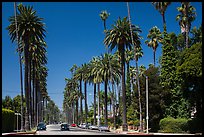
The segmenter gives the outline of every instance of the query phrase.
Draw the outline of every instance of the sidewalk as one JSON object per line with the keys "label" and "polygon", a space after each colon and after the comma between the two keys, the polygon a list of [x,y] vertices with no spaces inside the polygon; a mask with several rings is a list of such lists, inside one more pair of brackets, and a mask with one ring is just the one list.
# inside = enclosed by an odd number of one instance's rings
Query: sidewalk
{"label": "sidewalk", "polygon": [[149,133],[141,132],[133,130],[123,131],[121,129],[118,129],[114,130],[110,130],[110,132],[117,133],[118,134],[122,134],[135,135],[153,135],[153,133]]}
{"label": "sidewalk", "polygon": [[143,132],[139,132],[134,130],[122,131],[120,130],[122,129],[118,129],[116,130],[111,130],[109,131],[115,133],[120,134],[135,135],[203,135],[201,134],[195,134],[181,133],[156,133],[148,132],[150,133]]}
{"label": "sidewalk", "polygon": [[2,135],[35,135],[36,133],[36,131],[29,131],[25,132],[14,132],[6,133],[2,133]]}

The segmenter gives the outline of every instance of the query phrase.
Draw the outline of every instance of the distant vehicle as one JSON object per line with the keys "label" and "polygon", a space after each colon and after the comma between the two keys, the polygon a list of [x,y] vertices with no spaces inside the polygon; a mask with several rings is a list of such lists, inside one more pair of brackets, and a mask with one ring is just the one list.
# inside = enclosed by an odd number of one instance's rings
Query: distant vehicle
{"label": "distant vehicle", "polygon": [[72,126],[70,127],[74,127],[78,126],[74,123],[70,125]]}
{"label": "distant vehicle", "polygon": [[42,130],[46,130],[46,124],[43,122],[39,122],[41,123],[38,123],[37,127],[37,131]]}
{"label": "distant vehicle", "polygon": [[107,125],[100,125],[98,129],[100,131],[108,131],[109,132],[110,131]]}
{"label": "distant vehicle", "polygon": [[81,128],[82,124],[79,124],[78,127]]}
{"label": "distant vehicle", "polygon": [[98,130],[98,126],[94,125],[90,125],[89,128],[89,129],[94,130]]}
{"label": "distant vehicle", "polygon": [[61,131],[65,130],[69,130],[69,125],[66,123],[62,123],[61,126]]}
{"label": "distant vehicle", "polygon": [[90,124],[83,123],[81,126],[82,129],[88,129],[90,125]]}

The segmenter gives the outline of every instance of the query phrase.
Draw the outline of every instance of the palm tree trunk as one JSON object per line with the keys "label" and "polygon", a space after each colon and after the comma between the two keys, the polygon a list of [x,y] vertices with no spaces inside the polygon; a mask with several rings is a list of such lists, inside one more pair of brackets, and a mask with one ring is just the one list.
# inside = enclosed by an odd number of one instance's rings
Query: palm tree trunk
{"label": "palm tree trunk", "polygon": [[106,21],[104,19],[104,30],[106,30]]}
{"label": "palm tree trunk", "polygon": [[86,81],[84,81],[84,85],[85,95],[85,122],[87,125],[87,116],[88,112],[87,99],[87,89],[86,85],[87,87]]}
{"label": "palm tree trunk", "polygon": [[100,126],[100,83],[98,83],[98,126]]}
{"label": "palm tree trunk", "polygon": [[127,75],[126,84],[127,84],[126,87],[126,91],[127,93],[126,92],[127,99],[127,103],[126,104],[128,110],[128,108],[131,104],[131,91],[130,78],[130,68],[129,61],[125,64],[127,64],[127,73],[126,77]]}
{"label": "palm tree trunk", "polygon": [[83,113],[82,100],[82,80],[80,78],[80,96],[81,94],[80,101],[80,115],[81,115],[80,119],[80,123],[83,123]]}
{"label": "palm tree trunk", "polygon": [[167,31],[166,26],[165,14],[162,14],[163,24],[164,32],[166,32]]}
{"label": "palm tree trunk", "polygon": [[43,94],[42,99],[43,103],[42,104],[42,121],[44,121],[44,106],[45,98]]}
{"label": "palm tree trunk", "polygon": [[[18,54],[19,52],[18,56],[19,54],[19,58],[20,70],[20,82],[21,86],[20,84],[21,92],[21,131],[25,131],[24,123],[23,110],[24,109],[23,104],[23,79],[22,72],[22,68],[21,55],[19,50]],[[16,2],[14,2],[14,10],[15,18],[16,32],[17,44],[18,50],[19,48],[19,39],[18,35],[17,22],[16,14],[17,12],[16,6]]]}
{"label": "palm tree trunk", "polygon": [[32,124],[32,116],[33,118],[32,110],[33,106],[32,108],[32,96],[31,83],[32,85],[31,78],[32,78],[31,73],[32,66],[31,64],[32,62],[31,61],[31,57],[29,54],[29,90],[30,88],[29,93],[29,98],[30,102],[29,100],[30,105],[29,110],[29,115],[30,125],[31,128]]}
{"label": "palm tree trunk", "polygon": [[[187,26],[186,29],[186,34],[185,32],[186,36],[186,48],[188,48],[189,47],[188,42],[188,33],[189,35],[188,25],[185,26]],[[188,23],[187,22],[187,24],[188,24]]]}
{"label": "palm tree trunk", "polygon": [[25,86],[25,94],[26,104],[25,119],[25,130],[30,130],[29,119],[29,90],[30,92],[29,87],[29,77],[28,79],[29,75],[29,64],[28,57],[29,59],[28,52],[28,45],[27,43],[29,42],[26,42],[26,44],[24,48],[26,49],[24,49],[25,63],[25,80],[24,78]]}
{"label": "palm tree trunk", "polygon": [[155,56],[156,52],[154,48],[153,50],[153,54],[154,60],[154,67],[155,65]]}
{"label": "palm tree trunk", "polygon": [[108,83],[106,78],[104,85],[105,93],[105,98],[104,103],[105,107],[104,105],[105,115],[104,113],[105,117],[105,125],[108,125],[108,121],[107,110],[107,88],[108,84],[107,86]]}
{"label": "palm tree trunk", "polygon": [[94,83],[94,125],[96,125],[96,83]]}
{"label": "palm tree trunk", "polygon": [[32,109],[33,107],[32,111],[33,109],[32,114],[33,114],[32,119],[32,127],[34,127],[36,123],[35,122],[35,116],[36,118],[34,103],[35,105],[35,65],[34,60],[32,64],[34,65],[32,65],[33,67],[32,71],[33,73],[32,77],[33,75],[32,80],[33,84],[32,82],[33,90],[32,91],[33,95],[31,96],[33,96],[32,103]]}
{"label": "palm tree trunk", "polygon": [[38,124],[37,122],[38,120],[37,121],[37,116],[38,114],[36,113],[40,111],[37,110],[38,106],[37,108],[38,98],[38,87],[37,78],[35,78],[35,104],[36,116],[35,115],[36,119],[35,117],[35,123]]}
{"label": "palm tree trunk", "polygon": [[121,66],[122,72],[121,70],[122,74],[122,96],[123,94],[122,98],[122,102],[123,106],[122,104],[123,108],[123,131],[127,131],[128,130],[127,127],[127,123],[126,108],[126,92],[125,77],[125,60],[124,53],[125,49],[124,51],[124,46],[121,47],[123,47],[121,55]]}
{"label": "palm tree trunk", "polygon": [[139,104],[140,118],[140,130],[143,131],[142,120],[142,111],[141,100],[140,87],[139,78],[139,74],[137,73],[139,73],[138,69],[138,65],[137,61],[138,61],[136,58],[136,76],[138,88],[139,100]]}
{"label": "palm tree trunk", "polygon": [[188,45],[188,38],[189,30],[188,17],[188,12],[189,6],[188,8],[189,2],[184,2],[185,6],[185,14],[187,18],[185,29],[186,31],[185,35],[186,33],[186,48],[190,47]]}
{"label": "palm tree trunk", "polygon": [[76,105],[76,124],[79,124],[78,119],[78,98],[77,96]]}
{"label": "palm tree trunk", "polygon": [[114,129],[116,129],[116,125],[115,112],[115,99],[114,94],[115,96],[114,91],[114,83],[112,81],[112,89],[113,95],[112,99],[113,103],[112,101],[113,114],[113,119],[114,125]]}

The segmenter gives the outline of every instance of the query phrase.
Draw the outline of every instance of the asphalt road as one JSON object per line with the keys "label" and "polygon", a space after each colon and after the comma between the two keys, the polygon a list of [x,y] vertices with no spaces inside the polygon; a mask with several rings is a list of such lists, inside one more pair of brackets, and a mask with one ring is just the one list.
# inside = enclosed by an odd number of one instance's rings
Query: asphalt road
{"label": "asphalt road", "polygon": [[60,128],[60,124],[55,124],[51,125],[47,125],[47,130],[45,131],[37,131],[36,135],[120,135],[115,133],[109,132],[101,131],[103,132],[101,132],[97,130],[83,129],[76,127],[70,127],[70,130],[68,131],[61,131]]}

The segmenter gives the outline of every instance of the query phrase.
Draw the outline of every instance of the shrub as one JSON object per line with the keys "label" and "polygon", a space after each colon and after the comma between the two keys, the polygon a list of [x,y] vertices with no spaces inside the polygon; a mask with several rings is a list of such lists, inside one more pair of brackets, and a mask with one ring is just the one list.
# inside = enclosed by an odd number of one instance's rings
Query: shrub
{"label": "shrub", "polygon": [[7,109],[2,108],[2,133],[9,132],[13,131],[14,129],[14,121],[15,115],[14,111]]}
{"label": "shrub", "polygon": [[166,117],[168,118],[161,119],[159,124],[160,128],[160,132],[175,133],[182,133],[187,131],[188,129],[188,119],[183,118],[179,118],[175,119],[171,117]]}

